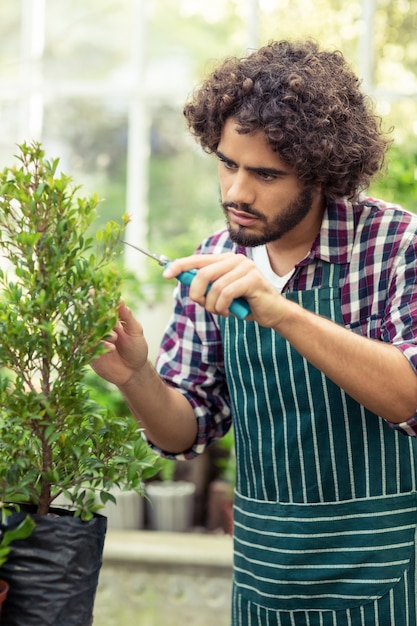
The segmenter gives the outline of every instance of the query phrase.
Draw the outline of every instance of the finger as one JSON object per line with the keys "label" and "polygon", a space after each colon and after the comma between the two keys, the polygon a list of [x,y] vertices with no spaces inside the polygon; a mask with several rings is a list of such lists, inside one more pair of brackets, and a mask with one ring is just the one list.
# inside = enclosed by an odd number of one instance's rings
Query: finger
{"label": "finger", "polygon": [[225,316],[229,315],[232,302],[237,298],[242,297],[247,288],[247,275],[242,275],[239,268],[234,268],[211,282],[210,290],[207,292],[205,306],[209,311]]}
{"label": "finger", "polygon": [[127,306],[122,299],[118,308],[118,312],[119,320],[115,328],[116,332],[120,332],[123,331],[127,334],[129,334],[137,332],[139,324],[133,314],[131,309]]}
{"label": "finger", "polygon": [[163,277],[169,279],[174,278],[183,271],[187,271],[191,269],[199,269],[225,260],[226,257],[231,256],[235,256],[228,253],[222,254],[197,254],[177,259],[169,263],[169,265],[163,270]]}
{"label": "finger", "polygon": [[116,331],[114,330],[111,331],[111,332],[106,335],[103,339],[103,344],[113,344],[117,341],[118,335]]}
{"label": "finger", "polygon": [[116,348],[114,343],[107,340],[103,340],[102,343],[102,344],[106,351],[105,353],[109,352],[113,352],[117,349]]}

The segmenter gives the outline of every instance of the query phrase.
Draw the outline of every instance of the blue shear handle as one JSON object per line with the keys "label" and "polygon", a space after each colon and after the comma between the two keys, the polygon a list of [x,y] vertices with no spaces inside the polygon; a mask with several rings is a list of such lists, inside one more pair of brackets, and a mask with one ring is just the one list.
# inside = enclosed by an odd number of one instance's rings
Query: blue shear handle
{"label": "blue shear handle", "polygon": [[[248,302],[243,298],[237,298],[232,301],[230,306],[229,311],[239,319],[242,320],[246,318],[250,313],[250,308]],[[181,283],[189,286],[194,278],[198,270],[191,270],[183,272],[176,276],[176,279]],[[212,285],[209,285],[206,294],[209,290]]]}

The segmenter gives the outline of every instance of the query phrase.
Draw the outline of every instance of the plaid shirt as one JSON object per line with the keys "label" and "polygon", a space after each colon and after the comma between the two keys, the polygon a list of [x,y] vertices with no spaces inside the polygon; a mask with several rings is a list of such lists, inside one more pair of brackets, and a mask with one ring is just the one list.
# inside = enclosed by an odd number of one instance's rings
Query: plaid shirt
{"label": "plaid shirt", "polygon": [[[417,242],[417,216],[396,205],[388,205],[379,200],[361,197],[355,205],[343,198],[328,205],[321,228],[308,256],[298,263],[283,292],[319,288],[321,284],[323,261],[340,265],[340,289],[342,312],[345,326],[354,332],[395,345],[409,361],[413,369],[417,370]],[[189,458],[202,452],[211,441],[225,434],[231,423],[229,396],[225,379],[222,344],[216,316],[208,313],[188,298],[188,286],[177,285],[175,297],[175,308],[162,342],[156,365],[162,377],[186,395],[195,412],[198,425],[198,436],[193,448],[175,458]],[[227,230],[223,229],[205,240],[198,249],[198,253],[220,253],[231,251],[251,256],[251,249],[238,246],[230,240]],[[408,435],[417,436],[417,412],[407,422],[389,425]]]}

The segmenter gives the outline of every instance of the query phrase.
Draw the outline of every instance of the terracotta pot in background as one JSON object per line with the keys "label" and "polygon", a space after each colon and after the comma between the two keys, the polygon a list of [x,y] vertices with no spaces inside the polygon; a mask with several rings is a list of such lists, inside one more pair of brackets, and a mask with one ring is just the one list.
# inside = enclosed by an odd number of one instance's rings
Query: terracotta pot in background
{"label": "terracotta pot in background", "polygon": [[9,584],[5,581],[0,579],[0,615],[1,617],[2,608],[3,604],[6,600],[9,589]]}
{"label": "terracotta pot in background", "polygon": [[233,491],[229,483],[221,479],[210,482],[208,494],[208,506],[207,529],[210,531],[222,531],[231,535],[233,534]]}

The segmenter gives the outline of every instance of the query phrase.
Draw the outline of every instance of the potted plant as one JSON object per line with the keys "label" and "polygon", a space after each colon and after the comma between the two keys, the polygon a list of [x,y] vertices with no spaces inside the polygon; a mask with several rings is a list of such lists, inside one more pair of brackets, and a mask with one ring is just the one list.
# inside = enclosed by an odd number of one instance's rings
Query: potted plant
{"label": "potted plant", "polygon": [[[103,349],[101,341],[115,326],[122,276],[115,267],[120,241],[127,219],[121,224],[109,223],[93,237],[91,230],[98,203],[97,195],[82,199],[69,177],[59,171],[59,159],[47,159],[40,143],[19,145],[18,161],[0,174],[0,503],[14,512],[5,521],[4,532],[17,527],[28,514],[36,524],[29,539],[15,541],[6,562],[0,569],[0,576],[11,585],[7,601],[3,608],[2,626],[88,626],[91,622],[107,520],[97,512],[112,496],[110,492],[116,485],[142,492],[144,479],[152,475],[155,457],[143,441],[137,424],[131,416],[118,417],[92,399],[84,376],[89,364]],[[54,508],[54,501],[62,495],[72,502],[72,511]]]}
{"label": "potted plant", "polygon": [[175,478],[176,461],[166,458],[159,458],[157,466],[159,470],[155,480],[148,482],[145,487],[147,498],[147,510],[149,523],[151,530],[170,532],[184,532],[192,528],[195,506],[195,497],[196,487],[195,483],[187,480],[179,480]]}

